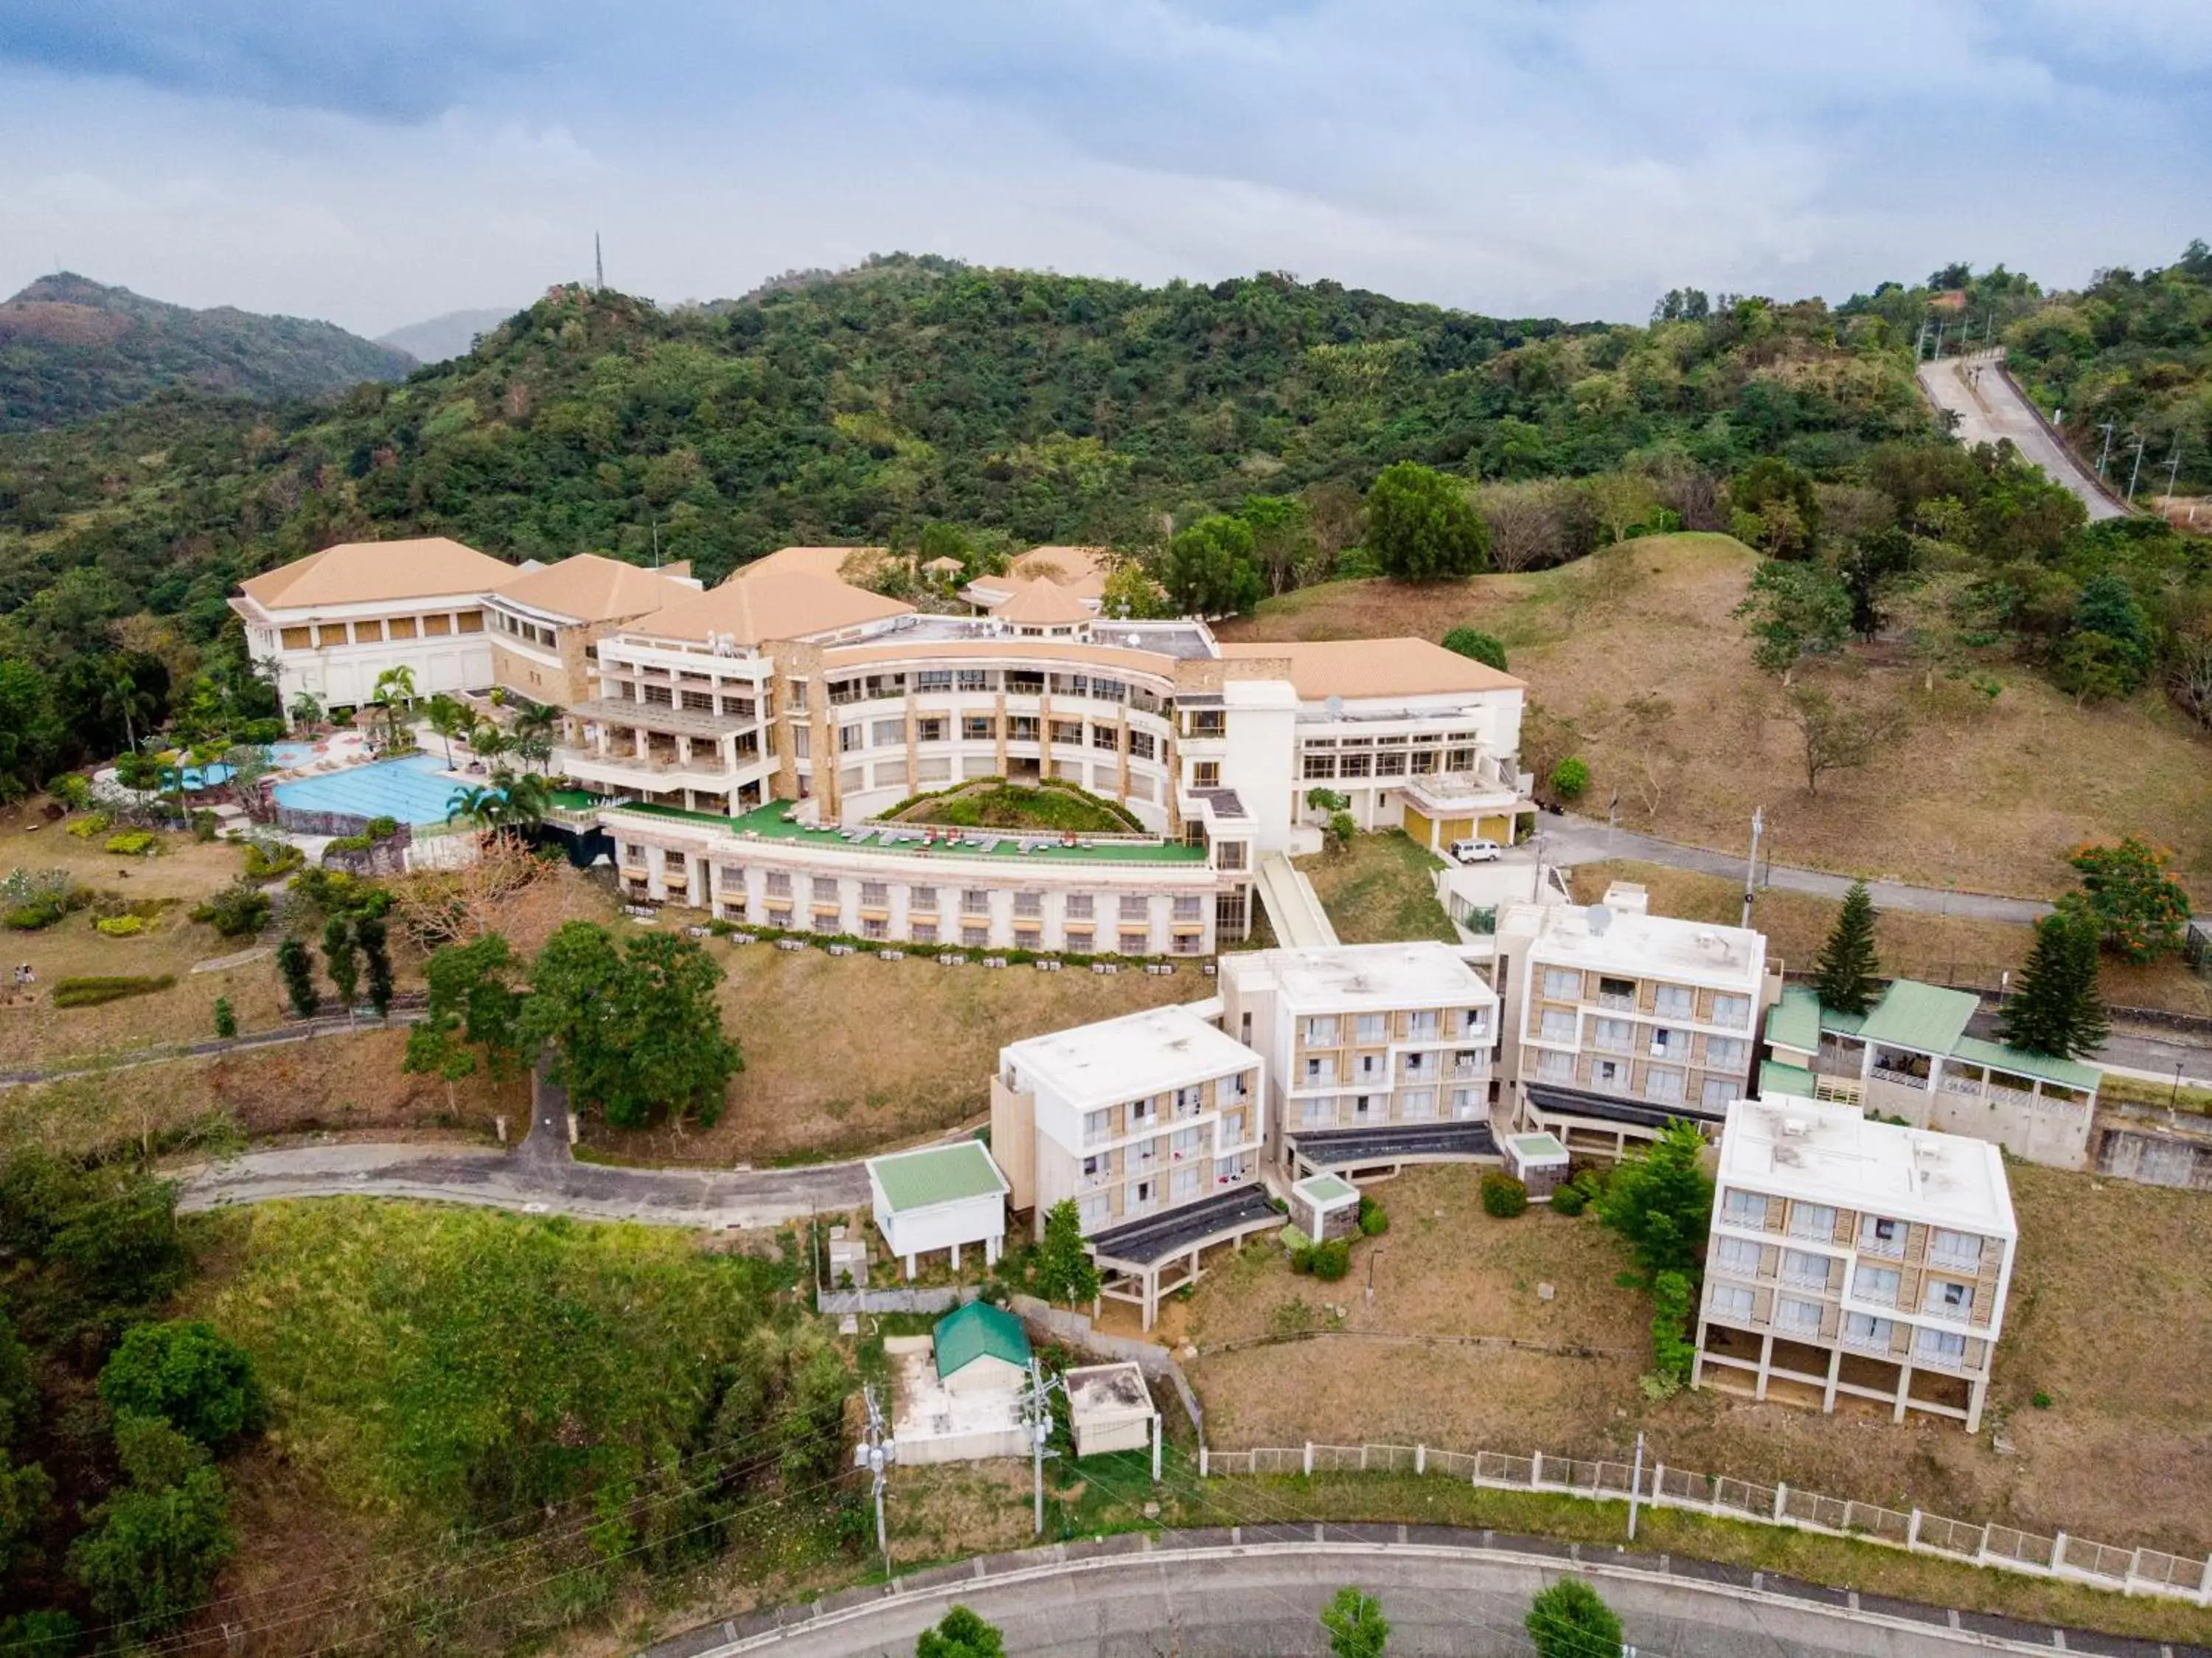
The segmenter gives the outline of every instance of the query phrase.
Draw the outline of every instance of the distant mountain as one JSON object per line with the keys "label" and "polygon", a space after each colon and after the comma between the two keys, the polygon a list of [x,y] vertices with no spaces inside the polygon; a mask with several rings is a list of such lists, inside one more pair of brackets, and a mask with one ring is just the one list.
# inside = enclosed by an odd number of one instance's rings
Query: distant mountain
{"label": "distant mountain", "polygon": [[441,363],[469,353],[477,335],[490,332],[514,314],[512,311],[494,308],[458,310],[398,328],[378,338],[377,343],[406,353],[422,364]]}
{"label": "distant mountain", "polygon": [[0,306],[0,431],[51,427],[83,419],[178,387],[270,399],[335,391],[367,380],[398,380],[414,366],[412,357],[322,321],[252,314],[228,306],[194,311],[66,273],[39,279]]}

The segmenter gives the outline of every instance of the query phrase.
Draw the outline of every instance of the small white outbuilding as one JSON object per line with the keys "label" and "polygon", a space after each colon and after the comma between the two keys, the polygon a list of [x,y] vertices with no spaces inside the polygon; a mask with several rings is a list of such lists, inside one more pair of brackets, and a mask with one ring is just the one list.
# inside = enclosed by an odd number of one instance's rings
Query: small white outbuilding
{"label": "small white outbuilding", "polygon": [[866,1160],[875,1222],[892,1253],[902,1259],[907,1278],[915,1277],[918,1256],[939,1250],[949,1251],[952,1268],[958,1269],[963,1246],[981,1246],[987,1265],[996,1264],[1005,1240],[1007,1182],[983,1144],[971,1139]]}
{"label": "small white outbuilding", "polygon": [[1070,1406],[1075,1453],[1078,1457],[1145,1448],[1151,1443],[1158,1415],[1141,1368],[1131,1361],[1071,1368],[1062,1375]]}

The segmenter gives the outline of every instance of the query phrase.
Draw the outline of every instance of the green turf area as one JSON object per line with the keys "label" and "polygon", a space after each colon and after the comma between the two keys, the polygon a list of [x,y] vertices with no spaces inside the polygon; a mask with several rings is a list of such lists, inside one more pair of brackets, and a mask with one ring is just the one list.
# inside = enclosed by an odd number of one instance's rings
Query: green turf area
{"label": "green turf area", "polygon": [[[978,832],[988,845],[925,848],[916,838],[886,843],[880,830],[871,830],[849,841],[836,830],[806,827],[793,819],[793,803],[776,801],[735,819],[645,802],[626,803],[616,811],[709,825],[734,835],[811,844],[922,856],[1006,859],[1042,863],[1077,863],[1204,864],[1205,848],[1173,842],[1109,843],[1073,847],[1047,844],[1024,853],[1012,832]],[[920,825],[905,829],[907,838],[919,835]]]}
{"label": "green turf area", "polygon": [[1352,943],[1423,938],[1457,943],[1458,936],[1434,891],[1434,874],[1443,862],[1395,830],[1354,837],[1346,849],[1299,861],[1298,869],[1307,875],[1343,942]]}
{"label": "green turf area", "polygon": [[901,822],[1089,834],[1143,832],[1133,817],[1101,798],[1072,788],[998,783],[925,799],[896,815]]}

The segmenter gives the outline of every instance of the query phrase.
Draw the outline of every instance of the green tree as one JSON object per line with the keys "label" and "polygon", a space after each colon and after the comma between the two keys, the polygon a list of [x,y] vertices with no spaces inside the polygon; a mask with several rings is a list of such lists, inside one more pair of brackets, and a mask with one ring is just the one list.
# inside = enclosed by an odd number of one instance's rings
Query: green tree
{"label": "green tree", "polygon": [[1866,881],[1859,879],[1850,887],[1836,919],[1816,959],[1816,987],[1821,1005],[1839,1013],[1862,1016],[1872,1007],[1878,993],[1877,976],[1879,968],[1875,935],[1877,915]]}
{"label": "green tree", "polygon": [[1384,575],[1401,581],[1424,582],[1470,576],[1486,569],[1489,531],[1458,479],[1411,461],[1400,461],[1383,470],[1367,496],[1367,549]]}
{"label": "green tree", "polygon": [[2100,1047],[2110,1033],[2099,990],[2098,928],[2079,901],[2070,899],[2038,923],[2031,954],[1999,1015],[1998,1032],[2001,1041],[2024,1051],[2058,1058],[2086,1058]]}
{"label": "green tree", "polygon": [[124,728],[125,748],[136,749],[139,728],[158,710],[158,701],[141,679],[129,654],[120,654],[105,660],[98,704],[102,716],[120,723]]}
{"label": "green tree", "polygon": [[304,690],[296,693],[288,709],[289,717],[295,726],[309,729],[321,722],[325,712],[323,700],[314,693]]}
{"label": "green tree", "polygon": [[1354,1586],[1341,1587],[1321,1614],[1320,1621],[1328,1635],[1332,1658],[1382,1658],[1391,1625],[1382,1614],[1379,1600]]}
{"label": "green tree", "polygon": [[1856,538],[1839,562],[1838,573],[1850,600],[1850,630],[1863,640],[1873,641],[1887,620],[1882,601],[1899,578],[1911,570],[1915,550],[1911,535],[1897,528],[1872,530]]}
{"label": "green tree", "polygon": [[1836,699],[1820,684],[1799,684],[1790,688],[1785,704],[1785,715],[1800,734],[1802,760],[1808,794],[1816,794],[1820,779],[1835,770],[1856,770],[1868,765],[1905,727],[1902,710]]}
{"label": "green tree", "polygon": [[1786,675],[1803,655],[1832,654],[1841,648],[1851,629],[1852,600],[1844,583],[1820,565],[1767,559],[1755,571],[1746,597],[1731,613],[1746,623],[1746,632],[1753,641],[1753,660],[1765,672]]}
{"label": "green tree", "polygon": [[1577,756],[1569,756],[1559,760],[1552,771],[1549,781],[1553,794],[1561,801],[1571,802],[1580,798],[1587,790],[1590,779],[1589,769],[1586,761]]}
{"label": "green tree", "polygon": [[1618,1618],[1585,1581],[1569,1576],[1535,1594],[1523,1623],[1539,1658],[1619,1658],[1624,1649],[1623,1630]]}
{"label": "green tree", "polygon": [[1099,1291],[1101,1275],[1085,1242],[1079,1205],[1070,1198],[1055,1204],[1047,1211],[1044,1234],[1036,1258],[1034,1283],[1038,1294],[1046,1301],[1076,1305],[1095,1299]]}
{"label": "green tree", "polygon": [[218,1039],[228,1039],[237,1035],[237,1022],[234,1011],[228,997],[217,997],[214,1003],[213,1015],[216,1033]]}
{"label": "green tree", "polygon": [[2087,581],[2071,613],[2069,633],[2075,637],[2088,637],[2107,642],[2107,651],[2120,672],[2124,683],[2123,696],[2140,687],[2154,657],[2153,627],[2127,580],[2106,571]]}
{"label": "green tree", "polygon": [[13,1615],[0,1620],[0,1652],[7,1652],[13,1658],[70,1658],[80,1650],[82,1633],[79,1621],[69,1612],[55,1610],[43,1610]]}
{"label": "green tree", "polygon": [[1821,512],[1814,482],[1806,472],[1778,457],[1766,456],[1757,460],[1728,483],[1728,499],[1732,513],[1750,515],[1754,522],[1750,539],[1773,556],[1784,558],[1809,555],[1818,539]]}
{"label": "green tree", "polygon": [[1507,670],[1506,653],[1503,643],[1493,636],[1468,625],[1450,629],[1443,637],[1442,643],[1445,649],[1504,672]]}
{"label": "green tree", "polygon": [[354,1006],[359,976],[359,957],[349,917],[333,914],[325,920],[322,940],[325,973],[337,993],[337,1005],[349,1011]]}
{"label": "green tree", "polygon": [[68,1568],[97,1612],[112,1620],[131,1623],[139,1640],[161,1633],[180,1623],[205,1601],[216,1572],[236,1548],[223,1484],[204,1449],[160,1420],[125,1415],[117,1422],[117,1449],[130,1482],[87,1512],[87,1527],[68,1551]]}
{"label": "green tree", "polygon": [[61,738],[61,726],[46,676],[30,661],[0,657],[0,801],[18,800],[39,786],[47,775]]}
{"label": "green tree", "polygon": [[724,1034],[715,997],[722,970],[693,939],[667,935],[634,936],[621,948],[604,928],[578,920],[556,932],[533,963],[520,1021],[527,1046],[549,1045],[555,1052],[556,1073],[581,1104],[597,1106],[617,1127],[643,1126],[666,1113],[711,1124],[720,1113],[728,1081],[744,1064],[737,1044]]}
{"label": "green tree", "polygon": [[825,1343],[814,1347],[793,1369],[785,1404],[787,1412],[782,1423],[779,1473],[788,1490],[812,1486],[832,1478],[844,1465],[844,1409],[853,1390],[853,1376],[837,1350]]}
{"label": "green tree", "polygon": [[1253,529],[1239,518],[1217,513],[1171,537],[1162,568],[1162,581],[1172,608],[1179,614],[1211,617],[1244,613],[1254,608],[1262,594],[1262,582],[1255,562]]}
{"label": "green tree", "polygon": [[1297,585],[1299,572],[1310,560],[1317,548],[1309,505],[1297,497],[1248,496],[1238,515],[1252,531],[1255,558],[1270,594],[1277,595]]}
{"label": "green tree", "polygon": [[1150,619],[1160,617],[1165,609],[1164,598],[1159,585],[1142,563],[1133,557],[1118,561],[1106,576],[1102,587],[1101,613],[1108,618],[1127,619]]}
{"label": "green tree", "polygon": [[1002,1632],[968,1607],[955,1604],[935,1626],[922,1632],[917,1642],[915,1658],[1004,1658],[1005,1651]]}
{"label": "green tree", "polygon": [[1601,1221],[1620,1234],[1647,1278],[1666,1271],[1693,1273],[1710,1223],[1714,1184],[1702,1167],[1704,1142],[1696,1125],[1680,1119],[1671,1122],[1653,1143],[1620,1163],[1596,1203]]}
{"label": "green tree", "polygon": [[439,1076],[447,1082],[449,1106],[453,1104],[453,1085],[486,1066],[495,1081],[507,1079],[520,1069],[522,1039],[520,1026],[522,995],[513,982],[521,966],[504,936],[491,932],[465,944],[448,944],[434,950],[426,962],[427,1004],[423,1019],[410,1028],[403,1068],[406,1072]]}
{"label": "green tree", "polygon": [[374,685],[370,703],[383,713],[388,746],[398,747],[400,739],[400,717],[402,710],[412,703],[416,692],[412,668],[402,663],[382,671]]}
{"label": "green tree", "polygon": [[2130,835],[2116,845],[2082,844],[2069,853],[2069,862],[2081,875],[2080,896],[2105,948],[2132,962],[2146,963],[2179,949],[2191,914],[2190,893],[2171,875],[2172,853]]}
{"label": "green tree", "polygon": [[100,1373],[96,1388],[111,1411],[160,1418],[200,1445],[214,1451],[259,1429],[266,1421],[267,1403],[247,1354],[200,1320],[139,1324],[131,1328]]}
{"label": "green tree", "polygon": [[276,952],[276,964],[295,1014],[300,1018],[312,1018],[320,1006],[320,997],[315,984],[313,960],[307,946],[296,937],[288,936],[280,942]]}
{"label": "green tree", "polygon": [[379,917],[364,916],[354,921],[354,935],[362,958],[368,1002],[380,1018],[388,1014],[393,993],[393,978],[386,923]]}
{"label": "green tree", "polygon": [[429,698],[425,709],[426,721],[434,733],[443,740],[448,771],[454,764],[453,747],[453,739],[467,733],[474,722],[474,716],[466,705],[447,693],[437,692]]}

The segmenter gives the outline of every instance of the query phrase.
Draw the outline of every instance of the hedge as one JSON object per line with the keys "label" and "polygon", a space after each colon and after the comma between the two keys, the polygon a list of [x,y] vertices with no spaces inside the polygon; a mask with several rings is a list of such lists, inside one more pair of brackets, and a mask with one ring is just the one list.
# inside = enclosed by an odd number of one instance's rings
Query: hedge
{"label": "hedge", "polygon": [[52,996],[53,1006],[67,1009],[94,1006],[137,995],[155,993],[173,987],[176,982],[174,974],[157,976],[97,976],[64,978],[55,983]]}

